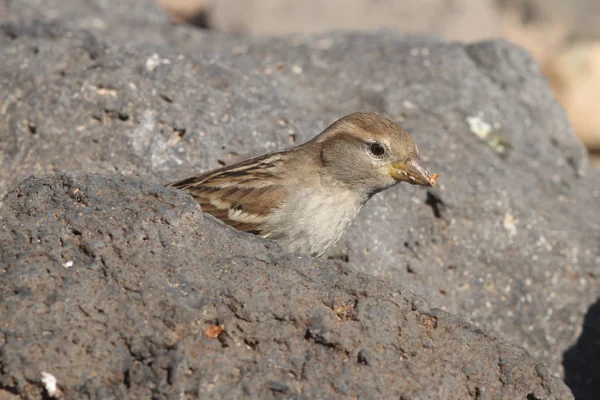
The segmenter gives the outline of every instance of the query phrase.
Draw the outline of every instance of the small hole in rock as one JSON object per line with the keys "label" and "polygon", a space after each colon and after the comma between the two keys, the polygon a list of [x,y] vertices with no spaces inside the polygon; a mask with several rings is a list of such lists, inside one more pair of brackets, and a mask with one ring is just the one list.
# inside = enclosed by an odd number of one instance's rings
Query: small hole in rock
{"label": "small hole in rock", "polygon": [[169,103],[172,103],[173,102],[171,98],[168,95],[164,94],[159,94],[159,97],[165,101]]}
{"label": "small hole in rock", "polygon": [[368,354],[363,350],[362,350],[358,352],[357,358],[357,362],[360,364],[365,365],[369,365]]}
{"label": "small hole in rock", "polygon": [[339,260],[345,262],[349,262],[349,255],[347,254],[335,254],[328,257],[329,260]]}

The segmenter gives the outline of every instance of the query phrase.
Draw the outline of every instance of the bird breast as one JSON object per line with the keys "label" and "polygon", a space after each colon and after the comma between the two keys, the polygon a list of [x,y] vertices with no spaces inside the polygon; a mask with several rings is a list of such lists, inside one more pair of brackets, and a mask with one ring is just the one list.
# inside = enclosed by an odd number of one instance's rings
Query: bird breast
{"label": "bird breast", "polygon": [[270,214],[268,222],[260,235],[278,241],[281,246],[294,253],[305,253],[316,257],[321,255],[341,237],[350,225],[367,199],[355,192],[344,188],[321,188],[290,193],[284,203]]}

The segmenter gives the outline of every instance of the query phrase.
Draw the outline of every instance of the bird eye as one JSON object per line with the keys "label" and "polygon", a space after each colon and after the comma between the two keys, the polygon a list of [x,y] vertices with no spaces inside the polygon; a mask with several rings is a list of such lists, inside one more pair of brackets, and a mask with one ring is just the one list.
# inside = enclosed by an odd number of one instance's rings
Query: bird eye
{"label": "bird eye", "polygon": [[379,157],[380,156],[384,155],[385,151],[385,148],[380,144],[376,142],[374,142],[370,144],[369,149],[372,154]]}

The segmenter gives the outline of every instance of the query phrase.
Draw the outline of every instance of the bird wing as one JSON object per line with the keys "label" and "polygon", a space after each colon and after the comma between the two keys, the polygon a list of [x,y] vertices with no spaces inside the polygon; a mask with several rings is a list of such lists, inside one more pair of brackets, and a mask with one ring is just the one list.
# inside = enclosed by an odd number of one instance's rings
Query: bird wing
{"label": "bird wing", "polygon": [[201,206],[202,211],[210,214],[238,230],[261,235],[263,227],[271,210],[278,207],[281,203],[285,195],[280,174],[277,173],[281,166],[282,160],[278,153],[258,157],[172,183],[167,186],[183,190],[191,194]]}

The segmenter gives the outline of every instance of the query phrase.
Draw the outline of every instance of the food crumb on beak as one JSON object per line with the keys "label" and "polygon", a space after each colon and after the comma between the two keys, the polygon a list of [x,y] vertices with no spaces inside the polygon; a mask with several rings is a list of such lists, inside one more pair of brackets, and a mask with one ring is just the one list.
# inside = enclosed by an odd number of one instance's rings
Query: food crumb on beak
{"label": "food crumb on beak", "polygon": [[438,178],[439,174],[436,173],[429,176],[429,182],[432,187],[435,185]]}

